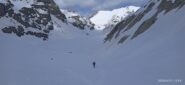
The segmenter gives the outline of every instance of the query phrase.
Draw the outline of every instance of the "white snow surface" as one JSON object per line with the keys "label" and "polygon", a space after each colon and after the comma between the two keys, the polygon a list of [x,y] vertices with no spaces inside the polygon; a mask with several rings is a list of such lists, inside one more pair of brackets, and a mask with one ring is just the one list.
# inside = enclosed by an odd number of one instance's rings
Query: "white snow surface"
{"label": "white snow surface", "polygon": [[120,9],[115,9],[111,11],[98,11],[91,19],[90,17],[91,22],[92,22],[98,27],[94,27],[98,30],[102,30],[107,27],[105,26],[112,22],[112,19],[117,18],[119,22],[120,21],[122,20],[129,15],[131,14],[129,13],[133,13],[137,11],[140,7],[132,6],[126,6],[128,7],[118,8]]}
{"label": "white snow surface", "polygon": [[38,12],[42,14],[48,14],[48,12],[42,9],[37,9]]}
{"label": "white snow surface", "polygon": [[[80,30],[64,23],[61,24],[55,17],[51,17],[55,21],[55,29],[49,36],[49,41],[42,41],[41,39],[29,36],[24,36],[20,38],[14,35],[7,34],[0,32],[0,85],[185,85],[184,78],[185,80],[185,63],[184,65],[185,57],[185,44],[184,46],[185,40],[185,23],[185,6],[179,10],[174,10],[164,15],[163,13],[160,14],[157,21],[151,28],[141,35],[133,40],[128,40],[126,43],[118,45],[113,43],[103,43],[104,36],[98,31]],[[160,79],[168,80],[172,80],[171,82],[163,83],[159,82]],[[92,65],[93,60],[96,62],[96,68],[94,69]],[[180,82],[176,82],[173,80],[183,80]]]}
{"label": "white snow surface", "polygon": [[5,0],[0,0],[1,3],[7,3],[7,1]]}
{"label": "white snow surface", "polygon": [[62,13],[64,13],[69,23],[70,22],[74,22],[76,21],[72,18],[70,17],[76,16],[80,16],[80,15],[74,12],[71,12],[67,10],[61,9],[60,9]]}
{"label": "white snow surface", "polygon": [[19,11],[20,9],[24,7],[31,8],[31,4],[32,4],[36,1],[32,0],[10,0],[12,4],[14,4],[13,10],[14,8],[15,11]]}

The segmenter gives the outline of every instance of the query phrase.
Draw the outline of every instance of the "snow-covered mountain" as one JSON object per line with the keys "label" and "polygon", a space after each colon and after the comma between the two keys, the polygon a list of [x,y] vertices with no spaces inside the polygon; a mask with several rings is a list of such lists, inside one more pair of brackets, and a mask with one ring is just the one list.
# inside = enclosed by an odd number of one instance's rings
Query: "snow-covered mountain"
{"label": "snow-covered mountain", "polygon": [[[113,29],[106,37],[99,31],[87,29],[83,30],[76,29],[72,24],[67,24],[67,18],[58,19],[53,13],[50,14],[53,24],[54,29],[50,31],[48,40],[44,41],[31,36],[23,36],[19,37],[5,33],[3,31],[12,33],[13,32],[17,33],[21,32],[17,25],[19,25],[23,27],[25,31],[34,31],[43,33],[45,32],[37,30],[37,28],[31,27],[26,28],[22,23],[8,15],[7,11],[3,11],[6,1],[0,0],[0,39],[0,85],[185,85],[185,67],[185,56],[185,38],[182,36],[185,36],[185,0],[152,0],[149,2],[135,13],[119,23]],[[14,26],[13,29],[8,30],[3,29],[9,26]],[[42,26],[42,30],[44,26],[41,24],[37,24],[37,26]],[[35,22],[35,18],[31,18],[31,21]],[[97,62],[94,69],[93,62]],[[6,6],[10,8],[8,9],[13,9],[11,6]],[[21,13],[21,16],[26,15]],[[103,40],[107,41],[105,44]]]}
{"label": "snow-covered mountain", "polygon": [[77,13],[72,11],[66,10],[61,9],[62,13],[64,13],[66,15],[67,21],[75,26],[76,26],[82,29],[91,28],[89,29],[94,29],[94,25],[90,20],[85,17],[82,16]]}
{"label": "snow-covered mountain", "polygon": [[64,13],[62,13],[60,9],[53,0],[1,0],[0,3],[0,24],[1,22],[0,28],[2,28],[1,31],[5,33],[11,33],[15,34],[20,37],[26,35],[38,37],[44,39],[42,40],[47,40],[49,37],[50,32],[54,30],[54,27],[58,26],[60,27],[64,27],[72,25],[75,26],[73,27],[75,30],[75,27],[85,30],[83,29],[93,29],[93,25],[92,25],[83,18],[82,17],[74,16],[73,17],[75,21],[76,22],[70,23],[70,22]]}
{"label": "snow-covered mountain", "polygon": [[114,26],[121,21],[126,17],[132,14],[137,11],[140,7],[132,6],[126,6],[128,7],[118,8],[120,9],[115,9],[111,11],[99,11],[90,18],[91,22],[93,22],[95,25],[95,29],[102,30],[108,27],[112,27]]}
{"label": "snow-covered mountain", "polygon": [[1,30],[5,33],[13,33],[20,37],[24,35],[32,35],[34,36],[43,38],[45,41],[48,37],[48,33],[52,30],[53,30],[53,23],[51,19],[50,13],[54,16],[59,18],[60,20],[64,22],[65,20],[65,16],[61,13],[59,11],[57,7],[55,7],[55,3],[51,0],[47,1],[43,1],[39,0],[37,2],[34,0],[1,0],[1,5],[0,3],[1,11],[0,21],[1,23],[0,27],[2,28]]}
{"label": "snow-covered mountain", "polygon": [[[108,41],[110,41],[115,38],[118,40],[121,40],[118,42],[122,43],[127,39],[133,39],[146,32],[148,32],[149,29],[155,28],[155,29],[159,28],[163,29],[167,28],[170,29],[174,29],[173,25],[177,25],[178,28],[178,24],[175,22],[169,22],[172,21],[176,20],[174,19],[173,19],[176,14],[176,18],[178,22],[178,17],[182,16],[183,15],[178,15],[178,12],[184,5],[185,3],[184,3],[185,1],[183,0],[152,0],[148,3],[150,4],[145,5],[145,7],[141,9],[134,14],[128,17],[124,20],[116,25],[114,29],[108,34],[105,40]],[[175,15],[172,17],[168,16],[170,15]],[[177,13],[173,13],[175,10]],[[183,22],[181,21],[179,20],[179,22]]]}

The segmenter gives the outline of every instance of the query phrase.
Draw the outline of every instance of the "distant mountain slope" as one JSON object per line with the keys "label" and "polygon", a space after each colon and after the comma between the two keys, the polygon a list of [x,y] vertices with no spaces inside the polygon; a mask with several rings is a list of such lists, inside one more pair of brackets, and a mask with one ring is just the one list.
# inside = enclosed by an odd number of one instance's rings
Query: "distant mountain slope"
{"label": "distant mountain slope", "polygon": [[62,13],[64,13],[66,15],[67,21],[67,22],[72,24],[73,25],[82,29],[91,28],[89,29],[94,29],[94,25],[90,20],[85,17],[82,16],[77,13],[70,11],[61,9]]}
{"label": "distant mountain slope", "polygon": [[[133,39],[137,37],[142,34],[144,34],[150,29],[156,29],[156,26],[160,27],[161,29],[165,27],[169,29],[175,29],[174,26],[175,25],[177,25],[178,28],[177,22],[172,23],[170,22],[173,21],[179,21],[177,20],[176,20],[168,15],[172,14],[177,17],[181,17],[179,15],[173,14],[174,11],[178,13],[178,12],[185,4],[185,0],[151,0],[145,7],[141,9],[131,16],[128,17],[124,20],[115,26],[115,28],[109,33],[105,39],[105,41],[110,41],[116,38],[120,44],[121,43],[122,43],[128,39]],[[169,17],[164,20],[162,19],[165,17]],[[182,22],[178,22],[179,23],[184,23]]]}
{"label": "distant mountain slope", "polygon": [[101,30],[105,28],[110,26],[114,26],[121,21],[126,17],[132,14],[137,11],[140,7],[132,6],[126,6],[128,7],[118,8],[120,9],[115,9],[111,11],[99,11],[90,18],[91,22],[92,22],[96,25],[96,29]]}

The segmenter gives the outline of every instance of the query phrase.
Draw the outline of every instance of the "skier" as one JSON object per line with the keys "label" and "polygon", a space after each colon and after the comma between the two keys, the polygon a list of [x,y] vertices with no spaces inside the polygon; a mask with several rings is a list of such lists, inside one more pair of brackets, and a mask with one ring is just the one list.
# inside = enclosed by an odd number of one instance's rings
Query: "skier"
{"label": "skier", "polygon": [[96,62],[95,61],[91,64],[93,64],[93,68],[97,67],[96,66]]}

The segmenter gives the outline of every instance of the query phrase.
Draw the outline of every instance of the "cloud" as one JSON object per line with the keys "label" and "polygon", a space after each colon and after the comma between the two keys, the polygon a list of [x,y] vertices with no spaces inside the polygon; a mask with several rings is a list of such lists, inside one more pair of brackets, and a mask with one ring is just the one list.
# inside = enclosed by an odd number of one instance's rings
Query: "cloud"
{"label": "cloud", "polygon": [[95,0],[55,0],[56,3],[57,1],[57,3],[60,7],[67,8],[76,6],[87,7],[92,7],[96,5],[97,4]]}
{"label": "cloud", "polygon": [[82,7],[92,7],[98,4],[97,3],[95,0],[86,0],[82,5]]}
{"label": "cloud", "polygon": [[149,1],[147,0],[54,0],[61,6],[59,7],[64,7],[65,8],[77,6],[86,7],[92,7],[93,8],[94,7],[98,9],[104,8],[102,9],[113,7],[122,3],[143,3],[143,1]]}
{"label": "cloud", "polygon": [[66,9],[79,9],[77,10],[84,13],[84,10],[94,12],[100,10],[108,10],[113,9],[119,6],[119,7],[122,6],[131,5],[135,5],[139,6],[147,1],[150,1],[148,0],[55,0],[55,1],[61,8]]}
{"label": "cloud", "polygon": [[128,4],[133,5],[140,5],[149,0],[102,0],[102,3],[101,3],[93,8],[93,10],[98,10],[107,9],[111,9],[116,7],[120,5],[124,5]]}

